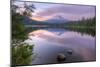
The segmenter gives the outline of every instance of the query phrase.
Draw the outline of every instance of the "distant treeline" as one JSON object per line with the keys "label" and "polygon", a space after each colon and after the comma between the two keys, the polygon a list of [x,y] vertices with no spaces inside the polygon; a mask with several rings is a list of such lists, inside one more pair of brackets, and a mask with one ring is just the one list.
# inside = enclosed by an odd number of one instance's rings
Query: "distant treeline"
{"label": "distant treeline", "polygon": [[86,27],[95,28],[96,24],[96,17],[95,17],[88,19],[84,19],[77,21],[72,21],[67,24],[68,26],[75,27]]}
{"label": "distant treeline", "polygon": [[59,27],[64,27],[73,28],[71,27],[78,28],[95,28],[96,24],[96,17],[95,17],[88,19],[84,19],[76,21],[70,21],[65,23],[59,24],[52,24]]}

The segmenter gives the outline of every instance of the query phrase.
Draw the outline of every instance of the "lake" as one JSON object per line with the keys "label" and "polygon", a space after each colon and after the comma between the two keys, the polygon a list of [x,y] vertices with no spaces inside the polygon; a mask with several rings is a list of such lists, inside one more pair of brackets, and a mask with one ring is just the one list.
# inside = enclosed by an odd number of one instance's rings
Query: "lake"
{"label": "lake", "polygon": [[[28,38],[30,38],[25,41],[26,42],[30,44],[34,44],[34,48],[33,52],[37,54],[37,57],[33,60],[32,64],[44,64],[63,63],[67,62],[65,63],[74,62],[79,62],[83,61],[81,62],[88,61],[95,61],[96,57],[96,41],[95,43],[96,39],[94,34],[94,36],[89,33],[88,35],[88,33],[84,33],[79,31],[66,29],[64,28],[42,28],[44,29],[40,28],[35,29],[37,30],[31,30],[31,32],[29,32]],[[64,61],[60,62],[57,59],[57,58],[59,54],[63,54],[64,55],[66,59]],[[67,53],[70,51],[72,53]],[[88,30],[91,31],[93,30]]]}

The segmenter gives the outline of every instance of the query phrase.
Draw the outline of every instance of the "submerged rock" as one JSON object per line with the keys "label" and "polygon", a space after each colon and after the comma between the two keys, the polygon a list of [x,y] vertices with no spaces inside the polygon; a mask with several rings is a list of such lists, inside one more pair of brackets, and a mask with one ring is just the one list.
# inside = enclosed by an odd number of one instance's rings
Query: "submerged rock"
{"label": "submerged rock", "polygon": [[70,55],[72,55],[73,51],[71,50],[67,50],[67,53]]}
{"label": "submerged rock", "polygon": [[66,60],[66,56],[62,53],[59,53],[57,56],[57,60],[58,62],[62,62]]}

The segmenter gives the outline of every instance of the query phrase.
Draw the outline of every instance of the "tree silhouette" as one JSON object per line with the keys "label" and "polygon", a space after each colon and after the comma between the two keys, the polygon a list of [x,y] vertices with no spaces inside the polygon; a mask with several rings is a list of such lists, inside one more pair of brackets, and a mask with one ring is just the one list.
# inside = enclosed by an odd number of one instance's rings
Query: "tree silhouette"
{"label": "tree silhouette", "polygon": [[[16,5],[15,6],[16,1],[12,1],[11,4],[11,8],[12,12],[16,12],[18,9],[20,13],[21,11],[22,15],[30,17],[32,16],[32,14],[36,8],[35,8],[34,4],[28,4],[28,2],[23,2],[23,7]],[[24,9],[24,11],[19,10],[21,9]]]}
{"label": "tree silhouette", "polygon": [[28,3],[24,2],[24,6],[25,12],[24,10],[23,15],[28,16],[32,16],[32,14],[30,13],[34,12],[34,9],[36,9],[34,5],[33,4],[29,5],[26,4]]}

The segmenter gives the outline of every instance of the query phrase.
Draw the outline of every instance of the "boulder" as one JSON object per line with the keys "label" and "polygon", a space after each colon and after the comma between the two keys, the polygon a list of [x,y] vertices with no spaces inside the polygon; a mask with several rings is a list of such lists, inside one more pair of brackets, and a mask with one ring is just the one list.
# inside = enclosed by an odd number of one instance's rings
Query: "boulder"
{"label": "boulder", "polygon": [[67,50],[67,53],[70,55],[72,55],[73,51],[71,50]]}
{"label": "boulder", "polygon": [[58,62],[62,62],[66,60],[66,56],[62,53],[59,53],[57,56],[57,60]]}

